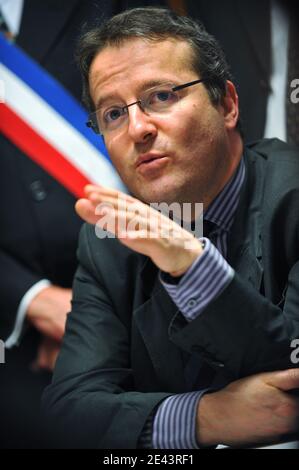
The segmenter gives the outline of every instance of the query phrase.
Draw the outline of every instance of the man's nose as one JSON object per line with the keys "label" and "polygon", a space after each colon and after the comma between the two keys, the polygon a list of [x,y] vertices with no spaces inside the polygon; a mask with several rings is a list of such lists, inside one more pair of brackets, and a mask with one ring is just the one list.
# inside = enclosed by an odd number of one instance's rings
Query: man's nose
{"label": "man's nose", "polygon": [[137,143],[144,143],[153,138],[157,135],[157,128],[151,116],[145,112],[142,108],[138,102],[128,108],[128,133],[133,140]]}

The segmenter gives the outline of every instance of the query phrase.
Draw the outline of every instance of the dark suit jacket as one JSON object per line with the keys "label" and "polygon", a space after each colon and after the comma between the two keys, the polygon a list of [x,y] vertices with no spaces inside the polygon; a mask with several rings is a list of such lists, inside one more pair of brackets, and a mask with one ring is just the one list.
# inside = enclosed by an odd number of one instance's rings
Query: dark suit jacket
{"label": "dark suit jacket", "polygon": [[[126,248],[116,239],[97,239],[93,226],[83,225],[78,253],[80,264],[75,278],[73,308],[67,322],[66,334],[52,384],[45,392],[44,405],[63,435],[63,445],[83,447],[120,448],[135,448],[144,424],[152,411],[163,398],[207,386],[220,387],[229,382],[250,374],[293,366],[290,361],[290,340],[299,336],[299,163],[298,154],[277,140],[262,141],[247,148],[245,152],[246,175],[235,219],[228,242],[228,260],[237,273],[232,281],[195,321],[187,323],[157,278],[157,269],[149,259]],[[194,369],[191,379],[185,374],[192,360]]]}
{"label": "dark suit jacket", "polygon": [[253,141],[263,137],[265,128],[268,97],[271,91],[270,81],[271,75],[271,58],[272,54],[271,45],[270,0],[226,0],[222,3],[218,0],[198,0],[197,2],[186,0],[188,14],[201,20],[209,32],[219,40],[226,54],[237,87],[240,100],[240,107],[246,141]]}
{"label": "dark suit jacket", "polygon": [[[239,94],[241,114],[246,141],[261,139],[264,135],[268,100],[271,90],[272,53],[271,34],[271,0],[226,0],[222,2],[218,0],[199,0],[195,2],[191,0],[185,0],[188,14],[201,20],[209,32],[219,40],[226,54]],[[291,18],[296,20],[299,28],[299,10],[298,3],[294,0],[282,0],[281,2],[288,12]]]}
{"label": "dark suit jacket", "polygon": [[[32,285],[44,278],[61,287],[71,287],[77,263],[75,255],[81,221],[74,211],[75,198],[53,178],[3,136],[0,136],[0,196],[1,200],[0,211],[1,228],[0,237],[0,339],[6,339],[13,329],[18,305],[23,296]],[[41,65],[79,100],[81,95],[81,79],[74,60],[74,49],[76,40],[83,22],[88,22],[99,14],[111,15],[109,2],[81,2],[77,0],[68,0],[62,3],[58,0],[41,1],[37,0],[25,0],[20,32],[16,43]],[[26,363],[33,359],[39,338],[31,328],[22,342],[21,353],[17,351],[18,361],[22,356]]]}

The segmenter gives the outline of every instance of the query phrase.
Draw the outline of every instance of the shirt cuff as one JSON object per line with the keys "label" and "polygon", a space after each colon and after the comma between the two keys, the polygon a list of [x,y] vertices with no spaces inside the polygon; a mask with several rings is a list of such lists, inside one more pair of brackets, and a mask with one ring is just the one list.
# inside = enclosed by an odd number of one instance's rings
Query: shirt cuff
{"label": "shirt cuff", "polygon": [[194,262],[184,275],[182,276],[177,284],[173,284],[169,283],[163,273],[160,272],[160,281],[187,321],[191,321],[198,317],[203,311],[227,286],[231,281],[234,276],[234,271],[217,249],[206,237],[200,239],[204,244],[204,249],[202,253]]}
{"label": "shirt cuff", "polygon": [[197,444],[196,435],[196,419],[198,403],[202,396],[208,390],[203,390],[184,394],[176,395],[167,398],[162,402],[157,411],[154,418],[152,440],[154,449],[198,449],[201,447]]}
{"label": "shirt cuff", "polygon": [[13,331],[10,335],[5,342],[5,348],[9,349],[19,344],[20,337],[22,333],[27,310],[29,305],[35,296],[44,289],[51,286],[51,282],[47,280],[41,280],[33,285],[26,293],[21,300],[19,304],[17,312],[16,319]]}

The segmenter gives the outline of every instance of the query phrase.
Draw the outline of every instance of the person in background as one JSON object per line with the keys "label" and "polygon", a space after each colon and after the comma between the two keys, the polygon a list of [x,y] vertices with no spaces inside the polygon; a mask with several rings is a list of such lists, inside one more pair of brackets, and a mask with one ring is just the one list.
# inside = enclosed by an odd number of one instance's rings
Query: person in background
{"label": "person in background", "polygon": [[225,5],[217,0],[200,0],[196,2],[189,0],[173,0],[169,3],[180,12],[201,20],[209,32],[217,38],[224,49],[235,80],[240,98],[244,135],[246,141],[253,141],[263,138],[271,138],[276,137],[292,145],[299,146],[299,115],[296,105],[291,99],[291,94],[298,85],[299,75],[299,11],[298,2],[291,0],[226,0]]}
{"label": "person in background", "polygon": [[[0,366],[1,382],[1,447],[32,447],[40,445],[40,431],[37,424],[40,397],[44,387],[49,383],[64,332],[66,317],[70,309],[72,279],[77,265],[76,248],[81,221],[74,211],[75,196],[44,169],[31,159],[4,134],[0,138],[0,216],[1,220],[0,243],[0,337],[6,344],[5,358],[6,363]],[[110,16],[114,11],[113,2],[101,2],[70,0],[63,2],[56,0],[0,0],[0,34],[22,49],[58,81],[77,100],[81,100],[81,79],[73,57],[74,45],[83,23],[92,21],[95,15]]]}
{"label": "person in background", "polygon": [[[240,97],[242,124],[245,141],[249,142],[263,138],[271,138],[276,137],[292,145],[299,146],[299,114],[296,107],[296,102],[292,101],[291,94],[295,93],[297,102],[299,95],[299,6],[295,0],[226,0],[225,4],[218,0],[162,0],[155,2],[147,2],[171,8],[179,15],[188,15],[203,22],[208,31],[218,39],[226,54],[237,88]],[[140,6],[145,2],[133,1],[126,1],[127,7]]]}

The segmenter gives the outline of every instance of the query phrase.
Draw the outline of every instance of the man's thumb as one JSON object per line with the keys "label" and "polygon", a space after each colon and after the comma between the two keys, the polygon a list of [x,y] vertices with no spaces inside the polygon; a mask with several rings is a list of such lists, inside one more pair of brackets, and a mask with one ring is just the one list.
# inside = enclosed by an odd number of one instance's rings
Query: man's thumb
{"label": "man's thumb", "polygon": [[299,369],[287,369],[289,370],[275,372],[269,374],[269,378],[267,379],[267,383],[281,390],[285,391],[292,390],[298,388],[299,390]]}
{"label": "man's thumb", "polygon": [[92,224],[96,224],[99,218],[95,213],[95,211],[94,207],[91,202],[87,199],[82,198],[77,201],[75,205],[75,209],[77,213],[84,221],[89,223]]}

